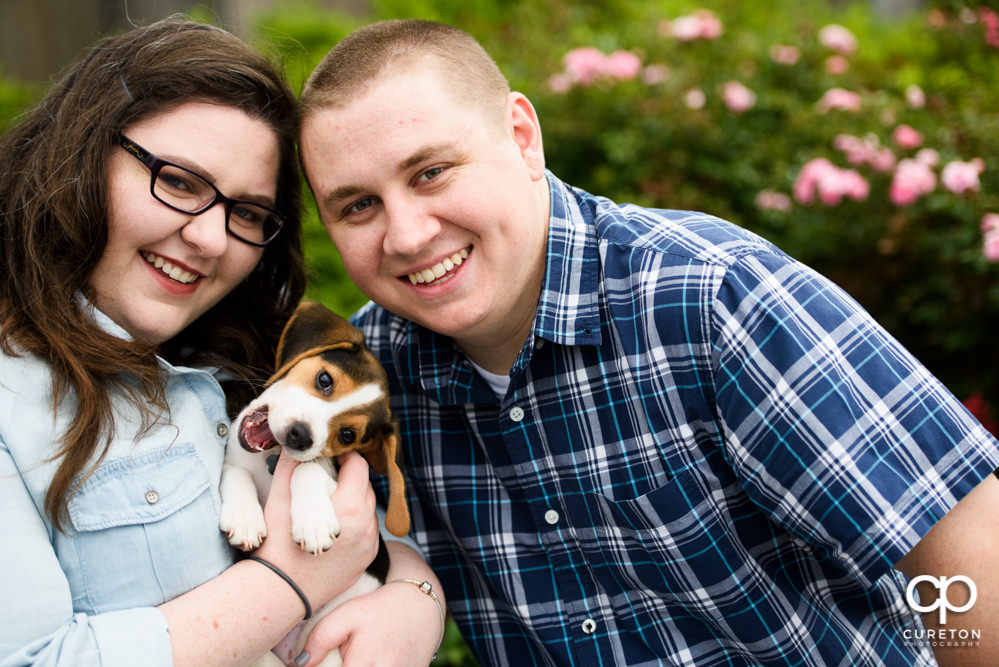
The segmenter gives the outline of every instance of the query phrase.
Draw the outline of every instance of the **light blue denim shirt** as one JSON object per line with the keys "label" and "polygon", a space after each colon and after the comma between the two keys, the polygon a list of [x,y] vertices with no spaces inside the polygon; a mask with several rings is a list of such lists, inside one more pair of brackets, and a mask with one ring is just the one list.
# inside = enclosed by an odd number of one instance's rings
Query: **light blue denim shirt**
{"label": "light blue denim shirt", "polygon": [[[64,402],[53,419],[50,367],[36,356],[12,357],[0,354],[0,641],[0,665],[153,666],[173,664],[166,619],[156,607],[218,575],[232,563],[232,555],[218,526],[219,501],[218,486],[229,424],[222,388],[210,372],[162,363],[167,379],[167,400],[171,412],[144,433],[137,412],[124,397],[114,400],[115,434],[105,459],[70,500],[65,532],[56,531],[43,511],[45,494],[58,464],[51,460],[74,409],[71,401]],[[95,314],[105,329],[127,338],[127,334],[100,313]]]}

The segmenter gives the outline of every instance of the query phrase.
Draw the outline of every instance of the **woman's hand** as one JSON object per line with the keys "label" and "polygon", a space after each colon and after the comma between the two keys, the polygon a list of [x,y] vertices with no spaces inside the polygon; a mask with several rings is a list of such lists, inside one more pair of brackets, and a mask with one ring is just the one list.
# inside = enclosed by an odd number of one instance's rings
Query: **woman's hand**
{"label": "woman's hand", "polygon": [[264,510],[269,535],[255,554],[274,564],[286,573],[303,589],[315,610],[350,587],[361,575],[377,554],[378,544],[378,524],[375,511],[375,496],[369,481],[367,463],[359,454],[352,452],[342,456],[337,486],[333,496],[333,504],[340,523],[340,534],[330,549],[320,554],[306,553],[292,538],[290,507],[290,484],[292,473],[299,463],[282,452],[278,462]]}
{"label": "woman's hand", "polygon": [[[350,600],[337,607],[319,622],[312,631],[304,648],[310,659],[302,665],[317,665],[330,650],[339,646],[345,667],[371,665],[401,667],[425,667],[430,664],[439,645],[444,628],[441,613],[444,601],[439,582],[419,555],[402,543],[387,541],[391,564],[387,583],[373,592]],[[442,605],[440,610],[432,598],[415,585],[398,578],[409,578],[430,582]]]}

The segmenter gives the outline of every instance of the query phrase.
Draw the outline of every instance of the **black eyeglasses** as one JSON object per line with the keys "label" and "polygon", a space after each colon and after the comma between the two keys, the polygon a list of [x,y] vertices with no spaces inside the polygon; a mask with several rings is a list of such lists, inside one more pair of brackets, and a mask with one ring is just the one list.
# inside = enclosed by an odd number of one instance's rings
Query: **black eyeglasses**
{"label": "black eyeglasses", "polygon": [[171,209],[181,212],[196,215],[206,212],[217,203],[222,202],[225,207],[227,232],[237,239],[253,246],[264,247],[277,237],[285,223],[283,216],[276,211],[256,203],[228,198],[213,184],[189,169],[158,158],[122,134],[118,141],[121,146],[145,165],[151,176],[150,192],[154,198]]}

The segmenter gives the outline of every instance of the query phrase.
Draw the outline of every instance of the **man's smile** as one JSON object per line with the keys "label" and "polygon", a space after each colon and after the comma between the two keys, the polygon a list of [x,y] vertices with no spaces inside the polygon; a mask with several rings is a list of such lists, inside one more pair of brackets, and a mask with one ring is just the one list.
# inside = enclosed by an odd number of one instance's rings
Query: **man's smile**
{"label": "man's smile", "polygon": [[457,252],[441,261],[427,268],[408,274],[408,278],[412,285],[425,284],[433,284],[447,280],[452,272],[467,258],[472,247],[470,246]]}

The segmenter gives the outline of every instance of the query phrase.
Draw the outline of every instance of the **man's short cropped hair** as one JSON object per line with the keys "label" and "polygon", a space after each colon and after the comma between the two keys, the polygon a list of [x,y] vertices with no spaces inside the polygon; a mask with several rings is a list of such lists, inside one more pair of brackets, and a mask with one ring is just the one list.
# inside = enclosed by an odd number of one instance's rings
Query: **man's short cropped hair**
{"label": "man's short cropped hair", "polygon": [[486,111],[502,114],[510,85],[494,61],[477,41],[465,31],[446,24],[416,19],[399,19],[377,22],[357,29],[338,43],[317,66],[304,86],[300,103],[303,118],[318,109],[346,105],[384,74],[413,67],[437,66],[452,91],[459,100],[482,107]]}

